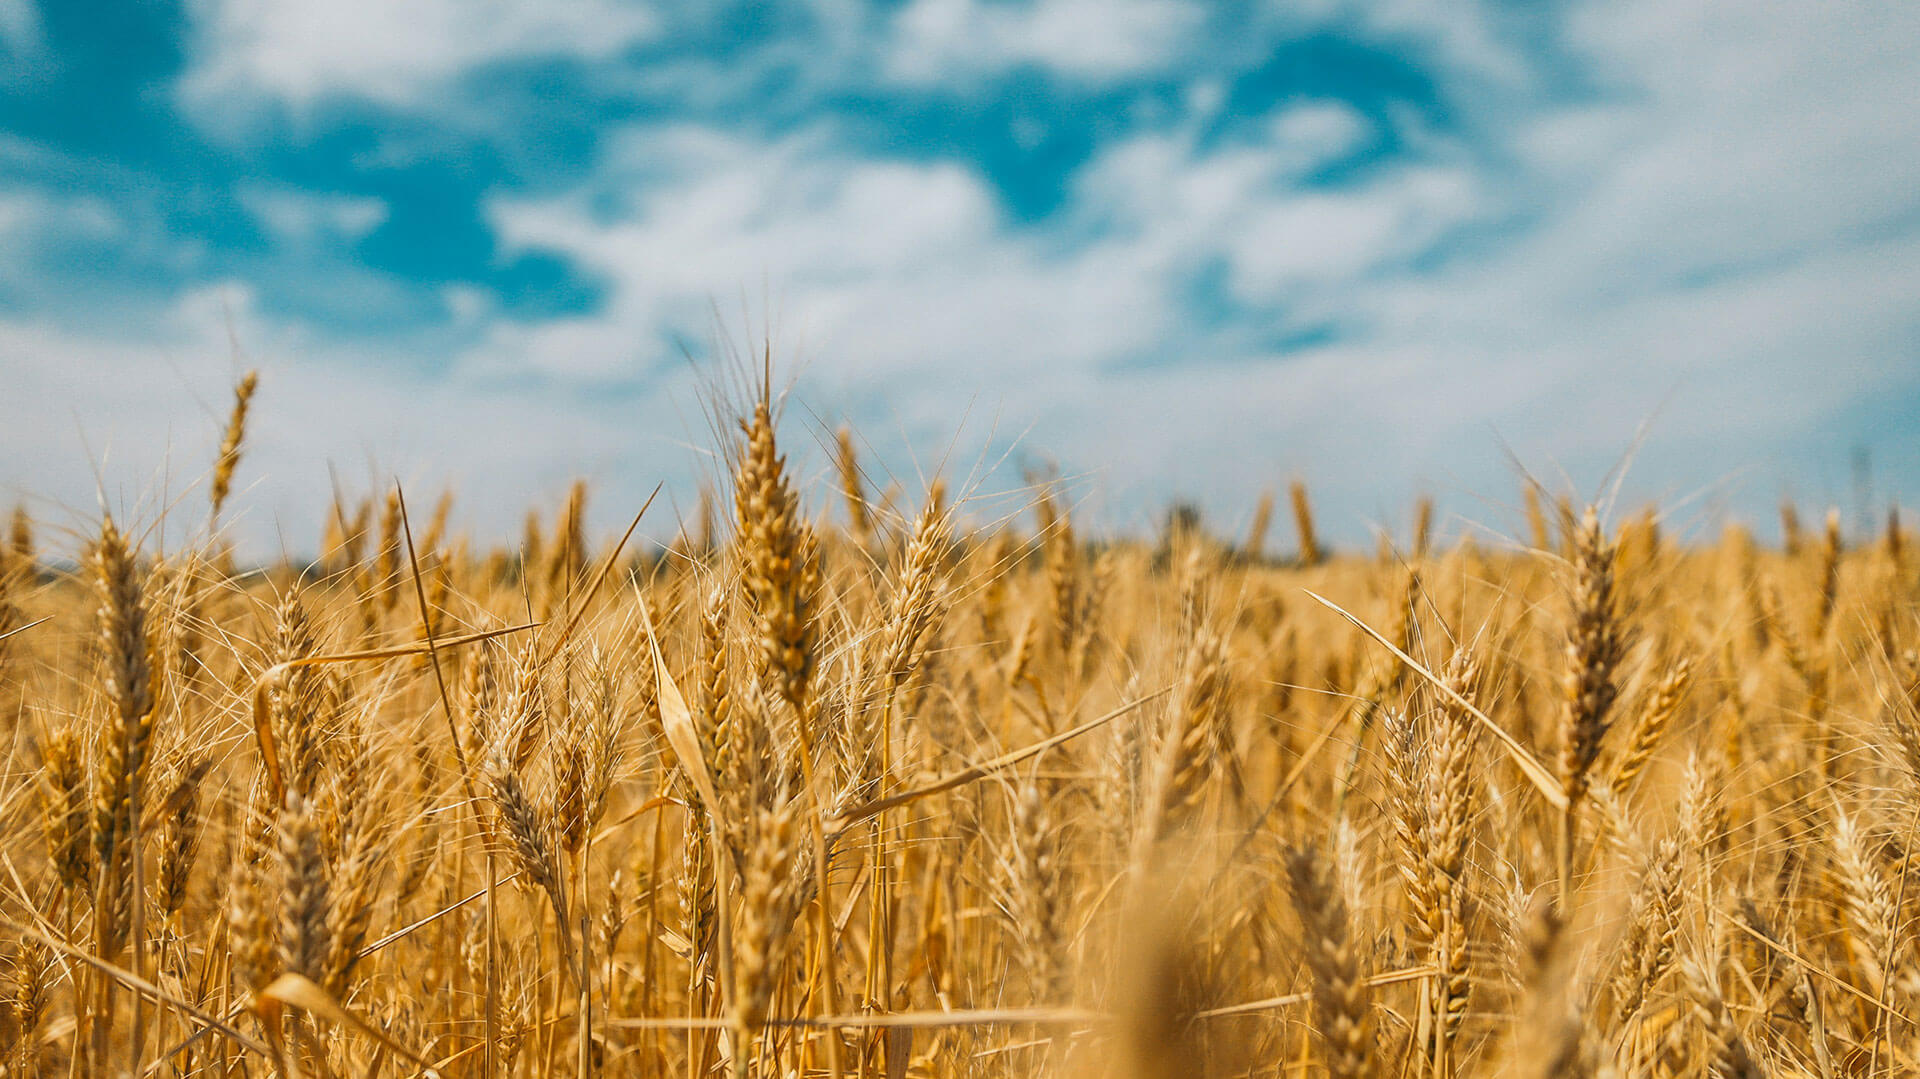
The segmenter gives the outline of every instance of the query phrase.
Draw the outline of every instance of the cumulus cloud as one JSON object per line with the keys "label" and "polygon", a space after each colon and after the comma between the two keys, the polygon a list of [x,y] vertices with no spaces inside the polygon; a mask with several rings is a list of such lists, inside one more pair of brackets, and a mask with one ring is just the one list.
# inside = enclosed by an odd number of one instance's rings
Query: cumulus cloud
{"label": "cumulus cloud", "polygon": [[121,232],[124,227],[120,219],[103,200],[87,196],[62,196],[29,189],[0,192],[0,236],[13,245],[37,242],[62,234],[107,237]]}
{"label": "cumulus cloud", "polygon": [[[885,280],[903,291],[927,280],[985,279],[1008,259],[996,247],[998,213],[990,190],[964,167],[953,163],[916,164],[856,158],[827,150],[815,134],[769,143],[700,128],[638,129],[619,141],[604,171],[582,190],[553,200],[501,200],[493,215],[501,237],[511,245],[563,252],[616,283],[607,311],[573,320],[502,329],[484,352],[496,365],[559,365],[587,373],[609,374],[632,362],[638,349],[674,347],[661,331],[700,336],[711,319],[713,306],[766,284],[772,301],[804,322],[803,332],[818,345],[837,349],[840,328],[870,312],[865,290]],[[897,372],[923,358],[910,354],[883,359],[871,348],[861,354]],[[625,204],[610,221],[600,205],[609,193]],[[875,324],[861,321],[860,344],[874,340]]]}
{"label": "cumulus cloud", "polygon": [[1019,5],[972,0],[914,0],[894,16],[885,61],[887,74],[907,83],[927,84],[951,79],[956,75],[992,74],[1026,63],[1078,78],[1100,81],[1161,71],[1182,57],[1205,18],[1201,6],[1176,0],[1041,0]]}
{"label": "cumulus cloud", "polygon": [[195,64],[183,87],[189,101],[211,116],[244,106],[226,95],[259,95],[300,109],[328,96],[344,96],[404,107],[414,105],[449,80],[492,62],[542,56],[608,58],[651,36],[659,22],[648,6],[616,0],[568,0],[564,3],[533,4],[504,0],[342,0],[326,3],[303,3],[298,0],[196,0],[192,48]]}
{"label": "cumulus cloud", "polygon": [[7,51],[15,55],[30,54],[38,51],[42,45],[39,14],[34,0],[0,0],[0,45],[4,45]]}
{"label": "cumulus cloud", "polygon": [[[986,179],[959,162],[907,163],[850,154],[819,129],[771,142],[698,127],[638,128],[626,135],[591,182],[554,199],[500,199],[492,213],[499,235],[518,248],[563,252],[612,282],[608,309],[571,320],[501,328],[469,362],[608,375],[673,347],[661,330],[698,336],[715,304],[749,292],[790,315],[823,377],[970,380],[987,387],[994,376],[1042,370],[1094,373],[1109,365],[1175,359],[1183,348],[1205,349],[1206,340],[1186,340],[1180,287],[1211,261],[1224,261],[1243,300],[1264,305],[1306,290],[1348,285],[1365,271],[1419,254],[1472,212],[1471,178],[1443,168],[1401,168],[1348,192],[1310,192],[1291,186],[1301,173],[1350,146],[1358,121],[1349,110],[1316,102],[1283,112],[1275,127],[1290,134],[1267,147],[1201,151],[1190,134],[1149,135],[1119,143],[1085,167],[1061,229],[1016,229],[1007,222]],[[1082,231],[1078,217],[1095,218],[1099,227]]]}
{"label": "cumulus cloud", "polygon": [[241,201],[260,223],[282,240],[299,244],[333,240],[354,241],[365,237],[386,220],[389,208],[382,200],[370,197],[323,194],[285,186],[254,184],[241,189]]}

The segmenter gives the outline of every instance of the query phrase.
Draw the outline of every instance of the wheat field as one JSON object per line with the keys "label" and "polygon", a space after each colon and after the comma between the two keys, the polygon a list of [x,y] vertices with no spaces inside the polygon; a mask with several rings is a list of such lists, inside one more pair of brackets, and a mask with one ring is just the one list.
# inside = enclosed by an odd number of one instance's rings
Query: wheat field
{"label": "wheat field", "polygon": [[[1138,1076],[1890,1076],[1915,1074],[1920,978],[1912,937],[1920,795],[1920,590],[1897,519],[1876,537],[1785,522],[1783,549],[1762,548],[1739,526],[1704,544],[1663,536],[1660,517],[1526,487],[1517,538],[1435,543],[1431,503],[1376,551],[1336,550],[1315,539],[1309,490],[1288,492],[1295,536],[1270,542],[1271,497],[1244,538],[1213,535],[1179,514],[1158,538],[1096,536],[1078,521],[1070,487],[1038,480],[1013,512],[980,512],[965,490],[876,491],[847,432],[840,433],[835,481],[803,485],[782,449],[824,436],[787,421],[764,377],[721,417],[714,493],[668,546],[587,534],[584,484],[512,547],[489,551],[448,530],[448,499],[389,488],[336,499],[311,564],[241,566],[217,539],[157,551],[151,522],[98,517],[87,535],[65,535],[17,512],[0,570],[0,990],[0,1059],[8,1076]],[[249,375],[198,507],[213,538],[244,456]]]}

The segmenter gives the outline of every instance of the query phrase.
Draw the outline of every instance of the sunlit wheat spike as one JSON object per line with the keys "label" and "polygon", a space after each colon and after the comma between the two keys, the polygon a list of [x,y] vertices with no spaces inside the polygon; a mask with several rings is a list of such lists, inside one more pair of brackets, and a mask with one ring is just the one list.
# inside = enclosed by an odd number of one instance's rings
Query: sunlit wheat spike
{"label": "sunlit wheat spike", "polygon": [[800,513],[798,498],[776,442],[770,402],[762,395],[755,404],[751,419],[740,422],[743,440],[738,452],[735,474],[736,542],[743,581],[757,624],[757,642],[764,668],[771,674],[780,696],[803,714],[817,658],[814,606],[820,584],[816,540]]}
{"label": "sunlit wheat spike", "polygon": [[258,371],[247,371],[235,386],[233,404],[218,453],[210,487],[211,516],[217,520],[230,493],[233,477],[239,465],[250,405],[258,384]]}

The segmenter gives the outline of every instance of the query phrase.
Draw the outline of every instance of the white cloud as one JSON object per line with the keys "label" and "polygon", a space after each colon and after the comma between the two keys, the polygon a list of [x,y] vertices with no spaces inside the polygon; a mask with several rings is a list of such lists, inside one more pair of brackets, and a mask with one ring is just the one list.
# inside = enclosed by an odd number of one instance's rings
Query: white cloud
{"label": "white cloud", "polygon": [[194,64],[182,87],[187,97],[204,116],[223,120],[250,105],[229,95],[260,95],[300,108],[333,94],[404,106],[418,105],[422,97],[451,79],[489,63],[526,57],[571,56],[604,60],[649,37],[657,30],[657,18],[649,7],[620,0],[567,0],[555,3],[524,3],[513,0],[337,0],[318,4],[295,0],[195,0],[192,42]]}
{"label": "white cloud", "polygon": [[1602,165],[1575,218],[1590,248],[1622,259],[1659,252],[1660,267],[1682,272],[1724,262],[1763,261],[1866,238],[1862,234],[1920,206],[1911,178],[1920,167],[1920,116],[1905,103],[1920,99],[1920,67],[1911,58],[1920,47],[1920,24],[1908,6],[1870,1],[1857,3],[1670,6],[1652,3],[1588,6],[1575,21],[1572,44],[1586,52],[1597,69],[1646,98],[1634,131],[1621,132],[1614,159]]}
{"label": "white cloud", "polygon": [[[317,339],[311,332],[262,316],[245,286],[226,284],[182,293],[154,322],[120,334],[65,330],[35,319],[0,318],[0,356],[5,356],[9,393],[0,394],[0,459],[8,462],[0,500],[28,496],[52,543],[58,529],[90,529],[100,494],[117,514],[146,528],[162,521],[169,545],[204,533],[206,479],[225,420],[232,383],[247,366],[263,370],[236,489],[232,533],[249,555],[315,553],[334,475],[354,496],[400,477],[421,502],[443,483],[458,490],[461,522],[492,538],[513,536],[525,508],[557,501],[572,476],[587,476],[597,485],[598,519],[625,519],[662,475],[689,476],[688,455],[676,447],[690,434],[668,397],[632,402],[599,402],[566,385],[443,378]],[[670,511],[649,516],[655,534],[672,534]]]}
{"label": "white cloud", "polygon": [[38,191],[22,190],[0,191],[0,236],[10,243],[22,243],[32,239],[61,234],[97,239],[122,234],[125,225],[104,201],[94,197],[54,195]]}
{"label": "white cloud", "polygon": [[1183,56],[1205,16],[1200,6],[1176,0],[1039,0],[1021,5],[976,0],[916,0],[893,17],[891,41],[885,45],[885,73],[902,82],[925,84],[1002,71],[1025,63],[1041,66],[1077,78],[1100,82],[1159,70]]}
{"label": "white cloud", "polygon": [[[945,348],[932,341],[896,354],[872,346],[892,319],[880,298],[923,288],[949,291],[949,309],[973,313],[964,298],[982,289],[998,289],[1032,257],[999,239],[993,196],[977,176],[951,164],[917,165],[850,158],[831,153],[812,135],[766,144],[693,128],[635,132],[612,154],[606,171],[587,191],[552,201],[498,203],[492,216],[505,242],[562,251],[615,282],[609,310],[601,315],[527,327],[503,326],[475,363],[550,366],[604,376],[659,357],[662,330],[702,334],[716,304],[768,287],[773,305],[802,319],[809,342],[829,350],[853,349],[849,362],[900,371]],[[596,194],[643,187],[624,216],[610,222],[596,213]],[[914,302],[908,310],[938,320],[939,313]]]}
{"label": "white cloud", "polygon": [[39,14],[34,0],[0,0],[0,43],[16,55],[37,53],[43,45]]}
{"label": "white cloud", "polygon": [[134,230],[106,201],[91,196],[57,194],[26,189],[0,190],[0,249],[11,257],[0,258],[0,293],[21,297],[40,297],[59,287],[35,266],[36,257],[51,249],[77,245],[141,243]]}
{"label": "white cloud", "polygon": [[1272,299],[1291,287],[1304,284],[1348,288],[1369,271],[1384,264],[1416,255],[1434,245],[1448,230],[1469,220],[1476,207],[1475,180],[1455,170],[1419,168],[1399,171],[1384,180],[1354,190],[1276,198],[1252,209],[1231,236],[1222,238],[1233,267],[1235,288],[1248,303]]}
{"label": "white cloud", "polygon": [[243,188],[240,195],[243,205],[280,240],[297,244],[331,241],[353,242],[363,238],[384,223],[389,213],[385,201],[374,197],[333,195],[282,186],[254,184]]}
{"label": "white cloud", "polygon": [[1305,168],[1353,152],[1367,134],[1370,123],[1362,114],[1343,102],[1329,100],[1298,105],[1280,110],[1269,124],[1271,144],[1281,151],[1298,153]]}
{"label": "white cloud", "polygon": [[[1142,526],[1172,491],[1200,499],[1224,520],[1246,511],[1259,489],[1295,473],[1310,481],[1323,516],[1342,539],[1351,539],[1359,521],[1403,519],[1416,490],[1437,491],[1448,511],[1496,529],[1517,528],[1516,491],[1505,449],[1552,482],[1564,467],[1586,494],[1596,494],[1604,472],[1626,458],[1643,423],[1653,422],[1652,438],[1632,461],[1629,499],[1733,487],[1737,510],[1762,516],[1785,482],[1814,497],[1840,498],[1845,488],[1823,483],[1851,449],[1845,412],[1870,394],[1920,388],[1907,358],[1920,321],[1910,306],[1920,275],[1912,245],[1889,245],[1680,295],[1651,298],[1577,317],[1560,310],[1527,311],[1524,297],[1499,319],[1485,308],[1506,298],[1477,281],[1460,281],[1447,299],[1475,307],[1483,324],[1402,326],[1272,362],[1255,353],[1223,354],[1220,361],[1141,370],[1056,387],[1034,441],[1062,453],[1070,471],[1093,472],[1122,524]],[[1811,439],[1828,444],[1829,461],[1795,451]],[[1909,496],[1920,489],[1920,475],[1894,475]]]}
{"label": "white cloud", "polygon": [[1537,72],[1494,0],[1361,0],[1337,4],[1342,19],[1351,20],[1370,34],[1400,46],[1408,46],[1436,60],[1443,80],[1457,90],[1469,82],[1485,82],[1510,91],[1524,89],[1536,82]]}

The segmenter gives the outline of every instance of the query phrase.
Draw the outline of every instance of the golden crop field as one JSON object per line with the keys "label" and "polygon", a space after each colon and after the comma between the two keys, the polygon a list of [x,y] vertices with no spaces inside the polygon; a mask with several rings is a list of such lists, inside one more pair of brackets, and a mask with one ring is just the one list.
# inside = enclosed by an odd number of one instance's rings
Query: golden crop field
{"label": "golden crop field", "polygon": [[[1271,499],[1244,538],[1173,526],[1157,539],[1092,535],[1061,484],[1036,482],[1015,513],[984,513],[952,487],[881,494],[843,433],[837,483],[802,490],[781,447],[819,436],[782,411],[763,382],[724,418],[714,498],[669,547],[586,533],[584,484],[512,549],[487,550],[448,530],[447,501],[394,488],[336,501],[315,563],[247,567],[214,542],[160,551],[148,521],[103,518],[72,536],[18,513],[0,570],[0,990],[0,1057],[9,1076],[940,1077],[979,1076],[1893,1076],[1916,1074],[1915,840],[1920,814],[1920,592],[1902,532],[1843,536],[1836,515],[1768,550],[1736,526],[1707,544],[1663,536],[1658,515],[1527,488],[1521,540],[1431,543],[1432,513],[1380,551],[1330,550],[1314,539],[1308,490],[1292,489],[1293,559],[1265,558]],[[244,458],[248,378],[204,494],[167,512],[218,519]]]}

